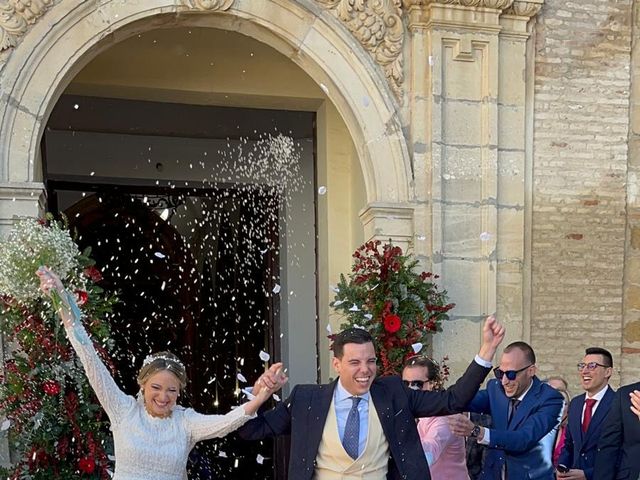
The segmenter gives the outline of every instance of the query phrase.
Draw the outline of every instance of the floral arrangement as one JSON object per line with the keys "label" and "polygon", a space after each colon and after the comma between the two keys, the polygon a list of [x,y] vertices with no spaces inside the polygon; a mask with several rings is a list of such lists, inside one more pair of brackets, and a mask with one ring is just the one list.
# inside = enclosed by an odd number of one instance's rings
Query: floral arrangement
{"label": "floral arrangement", "polygon": [[[347,277],[341,275],[332,307],[345,316],[345,322],[341,324],[341,329],[357,327],[367,329],[373,337],[380,362],[379,370],[382,375],[400,374],[406,361],[413,356],[429,350],[432,335],[441,330],[441,323],[448,318],[447,312],[455,306],[447,301],[446,291],[440,291],[434,282],[438,276],[428,272],[415,273],[418,261],[412,254],[403,254],[401,248],[390,243],[384,244],[377,240],[365,243],[354,252],[352,271]],[[441,363],[441,374],[446,375],[448,368]]]}
{"label": "floral arrangement", "polygon": [[5,360],[4,374],[0,379],[0,411],[5,420],[0,426],[0,434],[7,435],[15,462],[12,467],[0,470],[4,478],[37,480],[64,479],[108,479],[110,464],[107,453],[111,449],[107,422],[87,380],[82,367],[67,339],[51,300],[40,291],[36,270],[45,264],[58,273],[69,290],[75,292],[78,303],[84,314],[83,321],[105,363],[113,368],[107,359],[107,351],[112,349],[109,327],[103,320],[111,311],[116,298],[106,294],[98,284],[102,277],[87,252],[81,253],[63,225],[49,218],[45,220],[24,219],[17,222],[6,240],[0,243],[0,325],[0,331],[13,348]]}

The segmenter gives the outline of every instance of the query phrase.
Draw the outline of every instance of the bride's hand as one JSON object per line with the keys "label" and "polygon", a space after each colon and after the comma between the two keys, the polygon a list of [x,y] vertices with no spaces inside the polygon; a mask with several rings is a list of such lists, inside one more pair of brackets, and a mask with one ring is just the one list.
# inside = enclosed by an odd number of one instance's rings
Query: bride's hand
{"label": "bride's hand", "polygon": [[40,289],[46,294],[50,296],[52,291],[62,292],[64,288],[60,279],[56,274],[47,267],[43,266],[36,271],[36,275],[39,277],[40,283]]}

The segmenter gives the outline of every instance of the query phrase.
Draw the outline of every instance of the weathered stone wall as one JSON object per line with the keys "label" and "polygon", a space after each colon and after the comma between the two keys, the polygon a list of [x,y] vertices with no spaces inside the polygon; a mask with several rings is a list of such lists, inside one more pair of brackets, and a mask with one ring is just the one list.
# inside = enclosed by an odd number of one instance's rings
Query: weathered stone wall
{"label": "weathered stone wall", "polygon": [[[575,364],[582,357],[586,346],[603,346],[612,352],[617,365],[613,383],[619,383],[623,302],[623,279],[625,263],[626,212],[628,153],[632,0],[547,0],[537,20],[536,35],[532,240],[532,284],[531,341],[539,357],[540,375],[561,374],[572,382],[574,394],[579,391]],[[629,362],[624,361],[623,380],[630,381],[626,374]]]}

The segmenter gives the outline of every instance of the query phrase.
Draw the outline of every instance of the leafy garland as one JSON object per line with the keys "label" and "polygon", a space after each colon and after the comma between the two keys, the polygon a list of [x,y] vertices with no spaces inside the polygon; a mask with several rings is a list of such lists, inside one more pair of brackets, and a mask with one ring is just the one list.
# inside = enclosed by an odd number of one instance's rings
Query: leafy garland
{"label": "leafy garland", "polygon": [[116,299],[97,284],[103,279],[88,251],[80,253],[64,225],[47,218],[46,220],[25,219],[17,222],[9,236],[0,246],[3,255],[0,261],[0,329],[5,341],[12,345],[0,386],[0,411],[5,419],[0,428],[0,434],[8,435],[14,466],[0,470],[1,475],[12,480],[91,479],[109,480],[111,464],[106,453],[112,449],[106,418],[89,384],[81,364],[67,339],[51,301],[39,292],[35,271],[44,264],[61,273],[62,280],[76,295],[76,299],[84,314],[83,322],[105,364],[114,370],[108,354],[113,348],[108,324],[104,320],[111,312]]}
{"label": "leafy garland", "polygon": [[[330,305],[345,316],[345,322],[341,324],[341,329],[357,327],[367,329],[372,335],[381,364],[379,368],[382,375],[400,374],[406,361],[413,356],[429,350],[432,334],[442,330],[441,323],[448,318],[447,312],[456,305],[447,302],[446,291],[440,291],[434,281],[438,276],[428,272],[415,273],[419,261],[411,254],[403,254],[402,249],[389,243],[383,245],[379,240],[366,242],[354,252],[352,271],[347,277],[341,274],[334,301]],[[441,364],[441,374],[446,377],[447,367]]]}

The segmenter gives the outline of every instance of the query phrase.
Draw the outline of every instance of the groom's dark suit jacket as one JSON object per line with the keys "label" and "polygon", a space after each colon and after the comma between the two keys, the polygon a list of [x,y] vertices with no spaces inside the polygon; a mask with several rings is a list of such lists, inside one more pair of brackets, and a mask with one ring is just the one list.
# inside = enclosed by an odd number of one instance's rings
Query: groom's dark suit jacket
{"label": "groom's dark suit jacket", "polygon": [[[380,377],[375,379],[370,389],[370,394],[390,449],[388,479],[427,480],[431,478],[416,426],[415,418],[459,413],[474,396],[490,369],[473,362],[463,376],[449,389],[438,392],[416,391],[406,388],[398,376]],[[299,385],[294,388],[288,399],[272,409],[247,422],[238,432],[243,439],[258,440],[268,437],[291,434],[291,452],[289,466],[289,480],[311,480],[314,474],[316,457],[337,380],[329,384],[321,385]]]}

